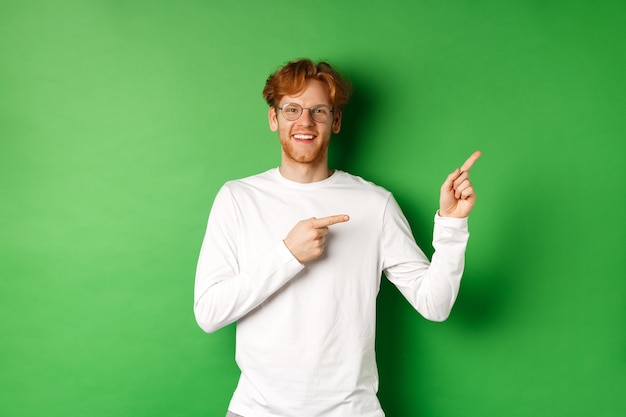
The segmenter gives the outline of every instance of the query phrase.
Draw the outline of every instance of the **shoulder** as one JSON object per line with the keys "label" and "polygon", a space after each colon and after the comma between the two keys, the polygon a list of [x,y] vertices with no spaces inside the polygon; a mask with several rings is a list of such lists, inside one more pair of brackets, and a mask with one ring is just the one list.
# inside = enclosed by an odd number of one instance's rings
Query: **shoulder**
{"label": "shoulder", "polygon": [[338,171],[335,173],[338,177],[337,184],[344,187],[360,192],[367,193],[385,199],[389,198],[392,194],[387,189],[363,178],[343,171]]}
{"label": "shoulder", "polygon": [[244,192],[251,189],[266,188],[270,187],[276,183],[276,167],[262,173],[238,179],[227,181],[222,188],[231,192],[231,193]]}

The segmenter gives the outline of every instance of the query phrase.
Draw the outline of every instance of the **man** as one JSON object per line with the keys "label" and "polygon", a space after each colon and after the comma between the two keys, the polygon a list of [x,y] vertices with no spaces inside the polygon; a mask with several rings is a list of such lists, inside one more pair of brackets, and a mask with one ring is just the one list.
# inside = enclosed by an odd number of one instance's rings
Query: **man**
{"label": "man", "polygon": [[467,173],[481,152],[474,153],[464,164],[449,175],[441,188],[440,207],[435,219],[433,244],[435,252],[430,263],[416,244],[405,218],[389,191],[343,171],[331,171],[328,166],[328,147],[331,135],[340,132],[343,108],[350,95],[350,85],[327,63],[298,60],[287,64],[268,78],[263,94],[269,105],[268,117],[271,130],[278,132],[282,150],[280,167],[252,177],[226,183],[216,197],[210,214],[196,273],[194,313],[201,328],[209,333],[236,321],[236,360],[241,372],[240,380],[230,403],[228,416],[260,417],[281,416],[365,417],[384,416],[377,398],[378,376],[374,352],[376,301],[382,273],[395,284],[417,311],[429,320],[442,321],[448,317],[458,292],[468,236],[467,219],[476,198]]}

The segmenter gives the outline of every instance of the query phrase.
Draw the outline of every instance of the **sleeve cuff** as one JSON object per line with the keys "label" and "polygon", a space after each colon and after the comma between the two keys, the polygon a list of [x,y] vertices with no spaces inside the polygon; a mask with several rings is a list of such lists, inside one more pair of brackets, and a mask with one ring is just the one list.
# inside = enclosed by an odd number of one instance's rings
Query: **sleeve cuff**
{"label": "sleeve cuff", "polygon": [[468,227],[468,217],[462,218],[444,217],[440,216],[438,210],[435,214],[434,219],[435,224],[448,228],[454,228],[466,230]]}
{"label": "sleeve cuff", "polygon": [[304,267],[304,265],[299,262],[287,247],[284,242],[285,241],[281,241],[280,244],[277,245],[280,258],[286,262],[294,262]]}

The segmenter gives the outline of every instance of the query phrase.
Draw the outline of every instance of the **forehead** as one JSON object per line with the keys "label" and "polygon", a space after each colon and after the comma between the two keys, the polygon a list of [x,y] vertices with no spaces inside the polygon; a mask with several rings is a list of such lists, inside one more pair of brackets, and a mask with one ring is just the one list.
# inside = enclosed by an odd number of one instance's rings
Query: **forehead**
{"label": "forehead", "polygon": [[297,103],[306,107],[321,104],[325,104],[330,105],[330,94],[328,86],[324,82],[317,80],[308,80],[305,85],[303,90],[293,95],[286,95],[281,98],[279,105],[291,102],[292,103]]}

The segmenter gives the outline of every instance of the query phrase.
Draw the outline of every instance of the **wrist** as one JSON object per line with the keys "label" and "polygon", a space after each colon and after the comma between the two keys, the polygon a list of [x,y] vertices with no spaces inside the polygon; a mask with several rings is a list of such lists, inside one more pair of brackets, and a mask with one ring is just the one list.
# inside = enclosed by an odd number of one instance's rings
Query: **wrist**
{"label": "wrist", "polygon": [[469,216],[460,216],[455,214],[451,212],[447,212],[443,210],[439,209],[436,214],[440,217],[451,218],[465,218]]}

